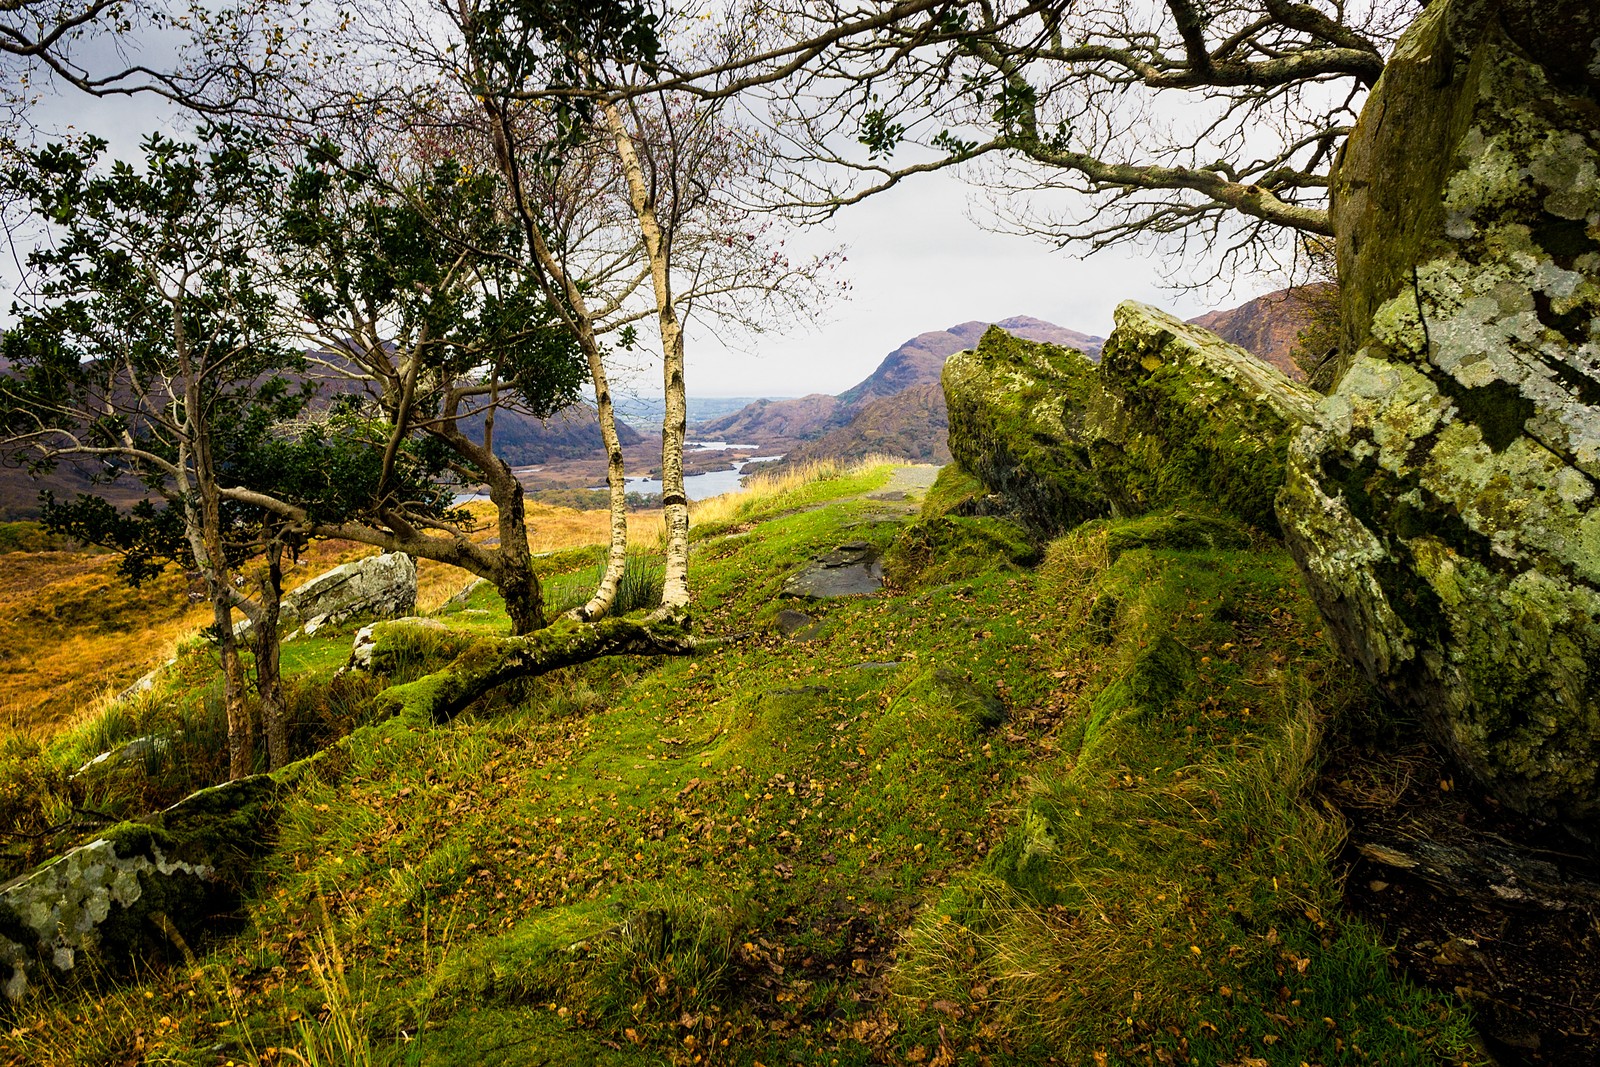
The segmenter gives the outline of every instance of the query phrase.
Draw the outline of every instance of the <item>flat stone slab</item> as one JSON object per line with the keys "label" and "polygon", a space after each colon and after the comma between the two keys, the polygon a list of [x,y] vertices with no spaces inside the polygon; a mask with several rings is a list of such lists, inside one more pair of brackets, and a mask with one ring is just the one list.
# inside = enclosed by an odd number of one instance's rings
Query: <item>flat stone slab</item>
{"label": "flat stone slab", "polygon": [[831,551],[815,558],[807,567],[787,580],[780,596],[804,599],[823,599],[876,593],[882,589],[882,567],[876,550],[865,541],[851,541],[840,545]]}
{"label": "flat stone slab", "polygon": [[802,642],[807,641],[816,636],[819,630],[818,620],[806,613],[790,609],[782,609],[775,618],[775,623],[780,633],[791,640]]}

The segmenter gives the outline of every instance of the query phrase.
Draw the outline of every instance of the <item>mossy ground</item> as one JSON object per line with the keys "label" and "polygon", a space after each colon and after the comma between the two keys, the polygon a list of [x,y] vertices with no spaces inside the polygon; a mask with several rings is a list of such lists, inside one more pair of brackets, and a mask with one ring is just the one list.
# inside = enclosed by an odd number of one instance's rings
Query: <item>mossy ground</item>
{"label": "mossy ground", "polygon": [[[1120,526],[1099,522],[1054,544],[1043,566],[971,568],[939,585],[938,563],[884,596],[821,602],[809,641],[786,641],[768,626],[786,573],[848,539],[888,548],[904,522],[856,496],[882,482],[884,469],[750,502],[703,531],[695,543],[696,621],[704,633],[751,635],[694,659],[606,660],[530,682],[442,728],[368,724],[343,739],[328,772],[303,782],[286,800],[275,848],[244,905],[245,932],[207,946],[199,959],[72,999],[28,1001],[0,1020],[0,1063],[574,1063],[1447,1063],[1468,1059],[1461,1009],[1405,986],[1366,927],[1340,919],[1329,857],[1338,827],[1302,803],[1320,719],[1350,699],[1282,553],[1245,547],[1126,547],[1113,562],[1105,544]],[[294,653],[307,685],[330,674],[334,655],[309,642]],[[493,594],[483,590],[457,617],[494,623]]]}

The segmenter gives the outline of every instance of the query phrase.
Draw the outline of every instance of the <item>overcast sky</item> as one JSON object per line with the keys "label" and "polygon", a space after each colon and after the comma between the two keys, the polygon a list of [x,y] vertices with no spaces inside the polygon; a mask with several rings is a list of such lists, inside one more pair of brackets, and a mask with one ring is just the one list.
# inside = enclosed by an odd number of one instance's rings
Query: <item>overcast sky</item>
{"label": "overcast sky", "polygon": [[[727,347],[705,328],[693,327],[688,339],[687,386],[694,396],[790,396],[813,392],[838,393],[866,377],[888,353],[914,335],[971,320],[993,321],[1017,315],[1030,315],[1081,332],[1103,336],[1112,328],[1112,309],[1124,298],[1150,302],[1188,318],[1216,307],[1232,306],[1274,286],[1245,279],[1234,290],[1198,295],[1163,287],[1156,251],[1130,246],[1083,258],[1023,237],[986,231],[969,217],[970,189],[953,175],[928,174],[838,213],[829,229],[805,233],[790,243],[793,251],[817,253],[845,245],[843,272],[851,284],[851,297],[821,311],[814,321],[788,324],[755,340],[737,339],[738,347]],[[109,139],[113,155],[136,158],[140,137],[154,129],[178,133],[170,110],[152,98],[94,100],[69,92],[47,99],[37,113],[41,125],[89,130]],[[626,383],[633,390],[658,391],[658,380],[649,371]]]}
{"label": "overcast sky", "polygon": [[914,335],[972,320],[994,321],[1018,315],[1034,316],[1073,330],[1104,337],[1112,327],[1112,310],[1124,298],[1156,304],[1187,318],[1219,306],[1231,306],[1257,294],[1247,284],[1238,286],[1239,298],[1214,293],[1209,300],[1163,287],[1154,252],[1134,247],[1107,251],[1085,259],[1024,237],[986,231],[968,217],[969,188],[951,175],[929,174],[839,213],[831,232],[811,235],[819,250],[834,244],[847,245],[844,269],[852,284],[851,299],[836,304],[817,322],[758,339],[750,352],[728,350],[711,337],[692,337],[688,357],[689,389],[704,395],[795,395],[807,392],[839,393],[867,376],[884,356]]}

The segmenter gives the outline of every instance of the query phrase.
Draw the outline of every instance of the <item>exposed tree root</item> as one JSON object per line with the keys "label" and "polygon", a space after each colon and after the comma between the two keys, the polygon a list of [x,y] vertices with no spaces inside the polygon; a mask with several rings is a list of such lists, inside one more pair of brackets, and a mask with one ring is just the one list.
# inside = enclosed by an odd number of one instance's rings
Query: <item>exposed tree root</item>
{"label": "exposed tree root", "polygon": [[479,697],[504,684],[610,655],[689,655],[727,643],[728,638],[697,638],[688,632],[683,614],[664,611],[642,618],[610,618],[587,624],[565,616],[546,628],[521,637],[485,638],[474,641],[443,669],[412,682],[391,687],[375,698],[388,713],[419,723],[446,723]]}

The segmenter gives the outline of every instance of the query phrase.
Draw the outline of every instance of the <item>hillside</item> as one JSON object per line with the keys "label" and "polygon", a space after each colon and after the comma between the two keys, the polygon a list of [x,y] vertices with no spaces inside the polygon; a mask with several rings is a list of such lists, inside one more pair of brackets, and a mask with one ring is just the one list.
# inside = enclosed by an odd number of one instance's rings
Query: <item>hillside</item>
{"label": "hillside", "polygon": [[948,415],[943,391],[937,383],[921,383],[890,396],[880,397],[864,404],[846,426],[830,430],[819,437],[799,444],[789,450],[781,462],[785,466],[795,466],[823,459],[852,462],[874,455],[901,457],[909,461],[941,464],[949,462],[950,456],[947,443]]}
{"label": "hillside", "polygon": [[[914,519],[880,469],[744,501],[697,531],[698,604],[707,632],[753,635],[694,657],[598,661],[491,700],[447,727],[415,728],[399,718],[362,725],[357,708],[383,681],[331,681],[349,646],[349,630],[284,647],[303,711],[348,734],[285,786],[277,832],[228,929],[192,945],[194,963],[146,967],[111,987],[62,990],[15,1005],[0,1036],[0,1063],[68,1065],[115,1062],[533,1064],[980,1063],[1105,1062],[1337,1062],[1334,1040],[1381,1064],[1432,1064],[1464,1054],[1464,1023],[1450,1004],[1395,977],[1368,928],[1339,915],[1335,826],[1299,799],[1318,717],[1296,693],[1315,691],[1328,708],[1359,698],[1333,660],[1286,555],[1232,536],[1225,549],[1164,548],[1161,521],[1096,525],[1047,547],[1043,562],[995,520],[959,520],[974,539],[908,555],[894,547]],[[785,638],[777,594],[798,566],[846,541],[888,553],[892,584],[884,595],[802,603],[809,627]],[[93,743],[120,743],[149,728],[134,709],[119,725],[57,742],[53,758],[70,765]],[[439,617],[468,636],[504,625],[486,589]],[[439,665],[451,646],[429,638],[392,661],[391,683]],[[182,760],[129,765],[99,803],[113,806],[147,776],[172,774]],[[161,699],[198,708],[207,676],[191,662]],[[553,587],[591,567],[592,552],[544,561]]]}
{"label": "hillside", "polygon": [[[592,405],[580,402],[566,408],[545,420],[512,410],[497,412],[495,420],[496,451],[512,466],[536,465],[563,460],[585,459],[604,452],[595,409]],[[625,448],[642,443],[647,438],[620,419],[617,423],[618,436]],[[466,420],[470,435],[480,434],[483,419]]]}
{"label": "hillside", "polygon": [[1333,287],[1325,282],[1271,292],[1232,309],[1214,311],[1187,321],[1212,331],[1226,340],[1247,350],[1298,382],[1306,377],[1291,357],[1300,333],[1333,297]]}

